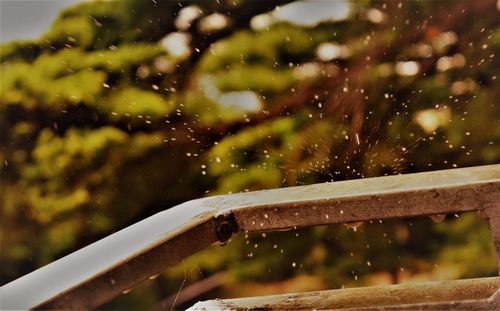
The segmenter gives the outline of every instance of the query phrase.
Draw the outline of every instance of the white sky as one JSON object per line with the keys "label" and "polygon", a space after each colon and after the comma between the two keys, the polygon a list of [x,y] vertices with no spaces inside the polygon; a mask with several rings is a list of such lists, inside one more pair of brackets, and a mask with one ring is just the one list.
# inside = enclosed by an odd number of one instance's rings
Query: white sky
{"label": "white sky", "polygon": [[36,39],[49,29],[50,26],[57,16],[61,9],[72,5],[82,0],[0,0],[0,41],[3,42],[19,39]]}
{"label": "white sky", "polygon": [[351,12],[351,4],[346,0],[304,0],[295,2],[282,6],[275,14],[278,19],[294,23],[299,25],[312,27],[321,22],[330,21],[338,21],[346,19]]}
{"label": "white sky", "polygon": [[[19,39],[36,39],[46,32],[61,10],[83,0],[0,0],[0,41],[3,42]],[[350,7],[347,0],[332,0],[328,1],[314,0],[306,0],[283,6],[280,11],[276,12],[279,19],[286,20],[307,26],[312,26],[321,21],[330,20],[341,20],[346,18],[350,12]]]}

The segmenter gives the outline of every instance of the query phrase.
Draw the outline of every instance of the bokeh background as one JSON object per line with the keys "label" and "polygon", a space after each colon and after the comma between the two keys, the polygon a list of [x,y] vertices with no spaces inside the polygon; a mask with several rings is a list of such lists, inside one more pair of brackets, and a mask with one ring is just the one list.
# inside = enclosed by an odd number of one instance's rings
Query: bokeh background
{"label": "bokeh background", "polygon": [[[37,39],[7,41],[1,44],[0,133],[1,285],[139,220],[190,199],[220,194],[442,169],[499,163],[500,113],[500,1],[368,1],[207,0],[203,1],[120,0],[79,2],[62,10],[50,27]],[[448,214],[441,217],[368,222],[357,227],[323,226],[281,232],[236,236],[224,247],[212,246],[108,304],[103,309],[163,309],[184,308],[197,300],[345,287],[496,275],[496,263],[488,225],[478,214]],[[3,5],[3,17],[12,11]]]}

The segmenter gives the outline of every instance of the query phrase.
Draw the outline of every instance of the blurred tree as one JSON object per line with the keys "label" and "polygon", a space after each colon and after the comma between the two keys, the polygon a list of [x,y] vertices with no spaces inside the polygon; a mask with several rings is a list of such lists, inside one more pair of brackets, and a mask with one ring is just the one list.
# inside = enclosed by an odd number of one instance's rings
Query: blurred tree
{"label": "blurred tree", "polygon": [[[86,1],[64,11],[40,40],[6,43],[1,46],[0,153],[1,166],[1,280],[2,284],[140,219],[181,202],[206,195],[492,163],[499,163],[500,112],[495,99],[500,96],[498,73],[500,45],[499,13],[494,1],[390,2],[369,1],[299,2],[286,6],[287,1]],[[261,282],[277,281],[303,274],[320,276],[312,288],[353,285],[359,276],[367,284],[373,272],[389,272],[393,282],[404,276],[403,265],[410,274],[433,270],[421,262],[430,257],[441,265],[457,267],[452,277],[495,274],[494,256],[487,228],[477,217],[466,216],[459,225],[448,221],[428,229],[430,220],[395,221],[380,225],[368,224],[359,228],[363,235],[340,227],[319,227],[299,231],[236,238],[223,249],[212,248],[191,259],[203,274],[227,269],[230,283]],[[177,290],[177,283],[165,281],[184,278],[186,271],[179,267],[169,270],[148,293],[126,298],[146,305]],[[435,248],[438,241],[447,241],[446,248]],[[472,258],[485,259],[480,268]],[[235,293],[236,289],[226,286],[225,294]]]}

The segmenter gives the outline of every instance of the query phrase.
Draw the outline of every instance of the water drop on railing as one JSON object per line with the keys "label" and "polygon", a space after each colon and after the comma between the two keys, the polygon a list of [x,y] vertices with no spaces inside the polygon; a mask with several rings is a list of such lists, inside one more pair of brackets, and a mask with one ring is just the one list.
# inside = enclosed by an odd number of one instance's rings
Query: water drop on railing
{"label": "water drop on railing", "polygon": [[131,292],[132,289],[130,288],[128,289],[127,289],[123,291],[122,290],[122,294],[129,294],[127,293]]}
{"label": "water drop on railing", "polygon": [[351,222],[347,223],[344,223],[344,225],[351,229],[355,232],[356,232],[358,227],[359,227],[364,223],[362,222]]}
{"label": "water drop on railing", "polygon": [[438,222],[443,222],[445,220],[446,216],[446,214],[436,214],[428,216],[435,222],[440,223]]}

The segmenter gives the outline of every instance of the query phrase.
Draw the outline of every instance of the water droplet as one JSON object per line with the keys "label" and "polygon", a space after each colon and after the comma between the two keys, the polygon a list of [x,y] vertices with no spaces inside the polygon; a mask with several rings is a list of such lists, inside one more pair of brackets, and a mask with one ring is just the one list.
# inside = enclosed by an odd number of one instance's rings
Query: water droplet
{"label": "water droplet", "polygon": [[428,216],[435,222],[439,223],[444,221],[446,217],[446,214],[437,214],[433,215]]}
{"label": "water droplet", "polygon": [[355,232],[356,232],[358,227],[359,227],[364,223],[362,222],[351,222],[347,223],[344,223],[344,225],[351,229]]}
{"label": "water droplet", "polygon": [[157,278],[160,274],[160,273],[153,275],[148,278],[151,280],[153,280]]}

